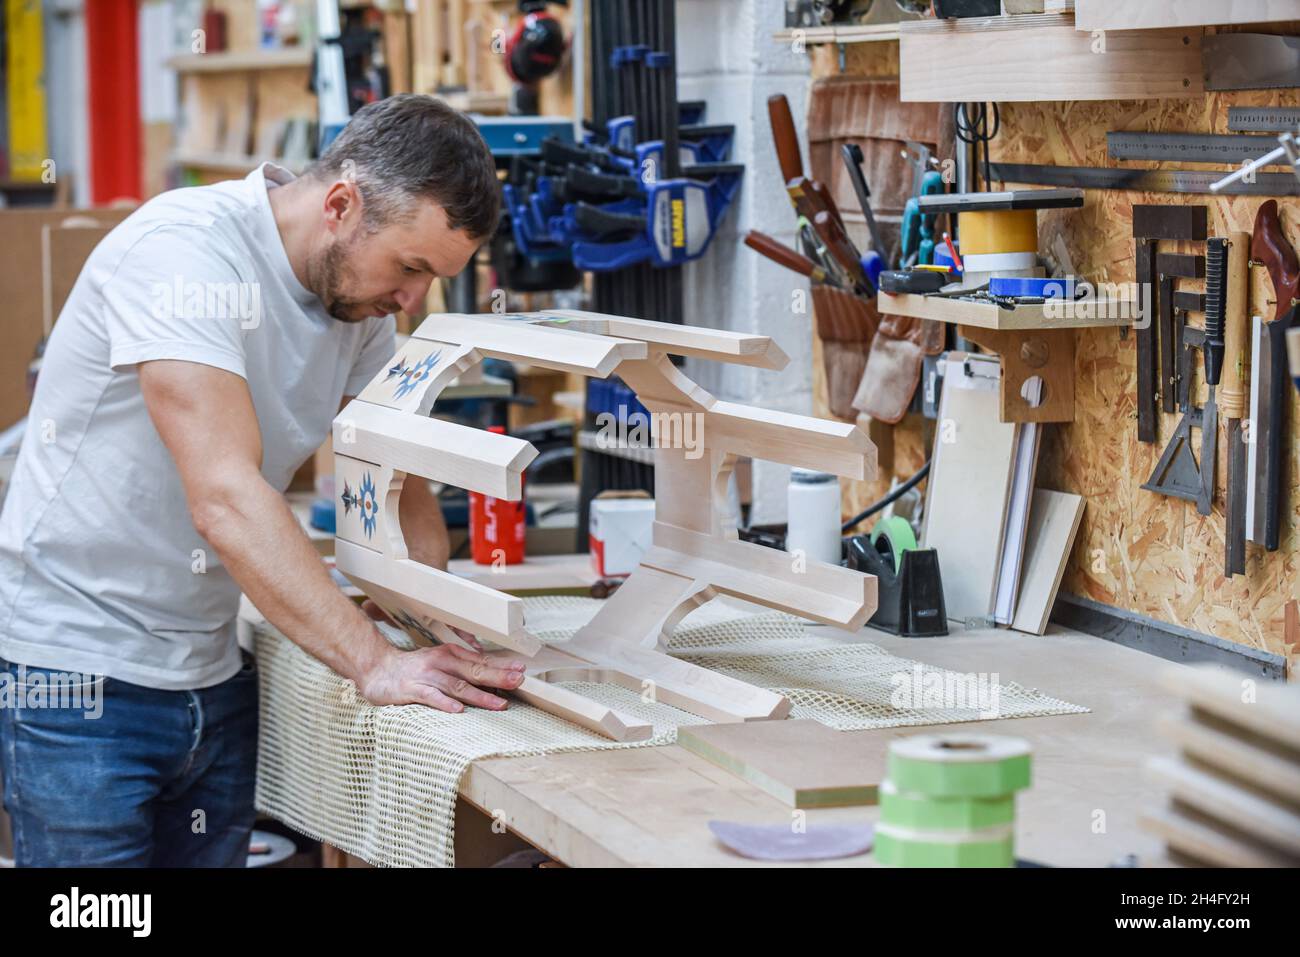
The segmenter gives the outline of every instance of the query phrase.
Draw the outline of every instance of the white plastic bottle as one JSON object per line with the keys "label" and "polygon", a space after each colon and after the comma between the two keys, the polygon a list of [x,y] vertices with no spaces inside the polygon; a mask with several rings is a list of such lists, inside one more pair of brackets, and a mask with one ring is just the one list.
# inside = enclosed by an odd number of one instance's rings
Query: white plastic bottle
{"label": "white plastic bottle", "polygon": [[788,552],[802,551],[807,559],[836,564],[840,563],[842,551],[840,527],[841,498],[839,480],[832,474],[808,469],[792,468],[788,491],[788,524],[786,546]]}

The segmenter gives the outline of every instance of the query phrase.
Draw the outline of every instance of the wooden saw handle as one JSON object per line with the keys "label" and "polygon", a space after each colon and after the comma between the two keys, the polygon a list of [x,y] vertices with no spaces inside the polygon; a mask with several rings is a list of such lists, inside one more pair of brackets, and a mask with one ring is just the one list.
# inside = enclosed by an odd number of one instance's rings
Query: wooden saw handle
{"label": "wooden saw handle", "polygon": [[1239,420],[1244,418],[1247,398],[1247,380],[1246,365],[1248,357],[1249,319],[1248,312],[1250,235],[1242,230],[1229,233],[1229,242],[1226,290],[1224,367],[1219,396],[1220,414],[1225,420]]}

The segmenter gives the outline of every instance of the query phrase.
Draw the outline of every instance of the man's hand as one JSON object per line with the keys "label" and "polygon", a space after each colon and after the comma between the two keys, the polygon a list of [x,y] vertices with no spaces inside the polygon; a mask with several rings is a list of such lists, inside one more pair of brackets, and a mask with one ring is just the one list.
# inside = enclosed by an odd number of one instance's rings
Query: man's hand
{"label": "man's hand", "polygon": [[512,660],[490,660],[482,655],[454,645],[441,645],[409,651],[394,650],[372,668],[358,688],[363,697],[375,705],[423,704],[447,712],[461,712],[468,705],[499,711],[507,708],[507,700],[483,690],[479,686],[508,690],[516,689],[524,679],[524,663]]}

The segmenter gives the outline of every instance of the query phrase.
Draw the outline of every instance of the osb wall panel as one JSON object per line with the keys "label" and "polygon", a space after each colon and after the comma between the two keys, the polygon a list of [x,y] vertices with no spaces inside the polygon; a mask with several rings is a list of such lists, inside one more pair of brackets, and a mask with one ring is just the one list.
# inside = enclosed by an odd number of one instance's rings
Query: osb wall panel
{"label": "osb wall panel", "polygon": [[[1283,608],[1300,590],[1296,554],[1300,491],[1295,449],[1300,448],[1300,423],[1295,392],[1289,389],[1290,450],[1286,462],[1287,508],[1280,550],[1270,553],[1248,543],[1246,575],[1229,580],[1223,575],[1225,458],[1221,433],[1213,514],[1201,517],[1194,505],[1141,490],[1178,421],[1178,415],[1162,415],[1158,443],[1148,446],[1137,441],[1135,399],[1135,336],[1122,337],[1117,329],[1096,329],[1077,332],[1075,422],[1046,430],[1038,476],[1039,485],[1083,495],[1088,505],[1062,587],[1064,591],[1288,657],[1294,675],[1300,648],[1284,642]],[[1300,93],[1287,90],[1212,93],[1198,99],[1129,102],[1002,104],[1002,131],[992,146],[993,160],[1106,167],[1106,132],[1110,130],[1225,132],[1229,106],[1300,106]],[[1130,207],[1137,203],[1208,205],[1212,236],[1252,228],[1260,198],[1088,191],[1084,209],[1043,214],[1040,226],[1041,248],[1047,249],[1054,235],[1063,235],[1078,273],[1091,279],[1127,283],[1135,277]],[[925,461],[931,431],[923,421],[910,416],[895,430],[893,475],[905,478]],[[896,54],[869,44],[849,51],[848,69],[876,76],[897,68]],[[884,469],[876,483],[855,483],[845,491],[845,513],[853,513],[885,492],[890,476]],[[1251,312],[1272,317],[1272,292],[1263,269],[1252,269]],[[1283,226],[1290,241],[1300,249],[1300,200],[1281,200]],[[839,68],[832,50],[813,56],[814,76]],[[820,369],[815,369],[820,414],[827,415]],[[1203,244],[1167,245],[1174,250],[1203,252]],[[1195,385],[1198,404],[1205,394],[1198,367]],[[1177,288],[1202,290],[1204,285],[1183,280]]]}

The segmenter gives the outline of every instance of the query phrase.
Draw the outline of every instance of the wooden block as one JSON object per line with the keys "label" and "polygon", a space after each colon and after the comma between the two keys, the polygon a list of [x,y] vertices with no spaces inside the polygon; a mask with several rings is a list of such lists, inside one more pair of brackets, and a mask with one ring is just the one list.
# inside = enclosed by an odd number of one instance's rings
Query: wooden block
{"label": "wooden block", "polygon": [[[1075,400],[1074,332],[1067,329],[1007,332],[959,326],[959,334],[1001,357],[1001,376],[999,388],[999,417],[1002,422],[1074,422]],[[1027,382],[1033,378],[1041,380],[1038,405],[1032,405],[1026,397]]]}
{"label": "wooden block", "polygon": [[351,457],[373,462],[383,462],[394,469],[495,497],[516,500],[521,496],[521,473],[536,456],[536,450],[526,441],[436,419],[407,414],[355,399],[333,420],[334,448]]}
{"label": "wooden block", "polygon": [[639,721],[586,697],[554,684],[531,677],[527,677],[512,693],[515,697],[616,741],[647,741],[653,734],[653,725]]}
{"label": "wooden block", "polygon": [[1020,632],[1043,635],[1082,519],[1085,503],[1081,496],[1035,488],[1030,510],[1021,587],[1012,627]]}
{"label": "wooden block", "polygon": [[1197,709],[1191,708],[1176,716],[1162,715],[1157,720],[1157,726],[1164,737],[1178,746],[1183,754],[1205,765],[1220,769],[1284,800],[1300,804],[1300,755],[1275,746],[1240,728]]}
{"label": "wooden block", "polygon": [[543,645],[527,632],[524,624],[522,600],[491,588],[471,582],[404,557],[398,560],[339,538],[335,551],[337,568],[397,621],[394,611],[404,611],[448,624],[526,656],[536,655]]}
{"label": "wooden block", "polygon": [[1169,668],[1161,674],[1162,684],[1192,705],[1262,738],[1296,750],[1300,750],[1300,688],[1251,678],[1208,666]]}
{"label": "wooden block", "polygon": [[719,400],[709,409],[704,426],[710,436],[710,441],[740,455],[825,471],[856,480],[873,480],[877,473],[876,450],[865,434],[854,424],[752,407]]}
{"label": "wooden block", "polygon": [[1155,778],[1168,786],[1172,797],[1205,814],[1247,834],[1291,857],[1300,859],[1300,811],[1267,798],[1233,779],[1225,778],[1196,767],[1185,761],[1161,757],[1151,759],[1147,766],[1148,772]]}
{"label": "wooden block", "polygon": [[510,359],[529,359],[554,369],[605,378],[624,360],[645,358],[648,353],[644,342],[567,330],[535,327],[536,315],[523,316],[518,319],[492,315],[451,315],[431,315],[412,333],[413,337],[476,347],[485,356]]}
{"label": "wooden block", "polygon": [[727,541],[656,521],[654,528],[654,546],[646,553],[642,564],[712,585],[717,591],[845,629],[857,630],[876,612],[876,578],[841,566],[811,561],[799,573],[792,573],[794,558],[789,553],[746,542]]}
{"label": "wooden block", "polygon": [[1132,225],[1134,238],[1169,240],[1203,241],[1207,238],[1208,220],[1207,207],[1194,205],[1136,205],[1132,206]]}
{"label": "wooden block", "polygon": [[789,358],[770,337],[729,331],[686,326],[677,324],[573,310],[551,309],[539,313],[561,327],[594,334],[640,340],[650,343],[673,355],[692,356],[731,363],[770,369],[782,369],[788,364]]}
{"label": "wooden block", "polygon": [[1200,96],[1203,92],[1199,32],[1167,31],[1107,31],[1103,39],[1075,29],[1072,16],[1046,13],[1007,17],[946,20],[925,19],[900,23],[900,88],[902,101],[948,102],[977,101],[1019,102],[1173,98]]}
{"label": "wooden block", "polygon": [[1296,867],[1298,860],[1209,815],[1205,815],[1175,800],[1167,809],[1140,814],[1139,821],[1143,828],[1163,838],[1170,849],[1210,866],[1219,867]]}
{"label": "wooden block", "polygon": [[858,736],[843,734],[813,720],[790,720],[775,722],[681,726],[678,731],[678,745],[745,780],[793,808],[833,807],[877,804],[878,785],[886,776],[887,751],[877,742]]}
{"label": "wooden block", "polygon": [[792,704],[784,696],[694,665],[651,649],[644,648],[619,640],[587,643],[580,632],[569,644],[575,654],[604,668],[636,677],[641,691],[653,699],[717,722],[762,721],[786,718]]}
{"label": "wooden block", "polygon": [[877,309],[882,314],[897,314],[993,330],[1030,330],[1063,329],[1130,325],[1137,314],[1138,304],[1129,300],[1100,298],[1086,308],[1065,310],[1046,304],[1021,304],[1012,309],[1005,309],[991,302],[969,301],[930,295],[906,294],[894,295],[882,293],[877,296]]}
{"label": "wooden block", "polygon": [[1300,12],[1291,0],[1155,0],[1075,0],[1076,22],[1078,30],[1154,29],[1288,21],[1300,18]]}

